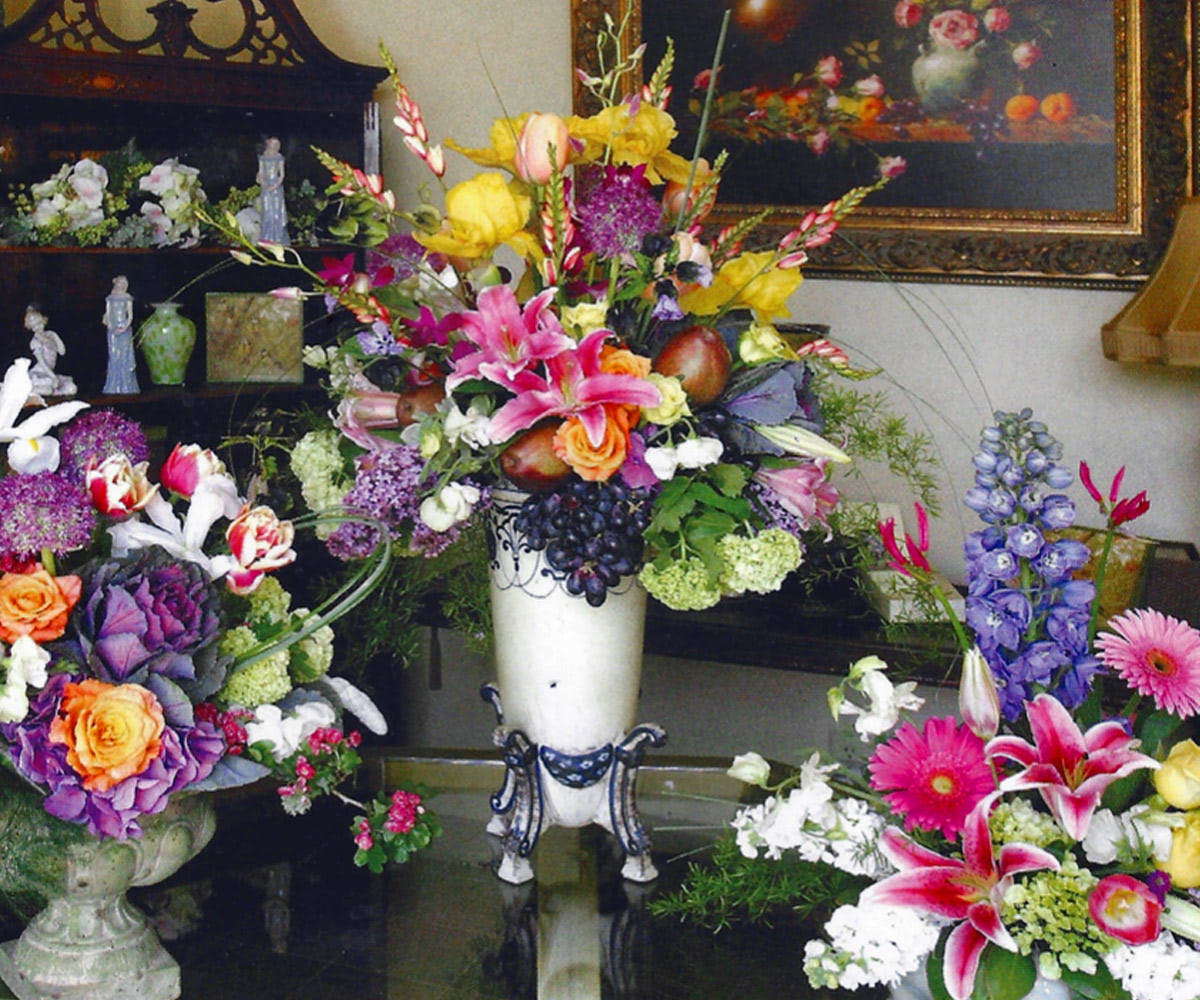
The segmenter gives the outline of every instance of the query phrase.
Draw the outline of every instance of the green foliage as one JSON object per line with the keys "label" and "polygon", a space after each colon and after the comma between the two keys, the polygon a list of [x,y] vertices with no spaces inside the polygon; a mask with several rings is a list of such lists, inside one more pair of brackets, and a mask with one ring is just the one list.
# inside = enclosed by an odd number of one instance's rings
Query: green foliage
{"label": "green foliage", "polygon": [[975,993],[979,1000],[1020,1000],[1028,994],[1035,984],[1037,973],[1036,966],[1032,958],[989,944],[984,952],[979,975],[977,976]]}
{"label": "green foliage", "polygon": [[709,863],[690,863],[683,886],[675,892],[652,901],[648,908],[654,916],[675,916],[718,931],[735,923],[760,921],[769,924],[772,918],[787,912],[801,919],[828,912],[845,902],[853,901],[870,881],[824,864],[807,862],[791,856],[777,860],[744,857],[732,835],[725,835],[715,845]]}

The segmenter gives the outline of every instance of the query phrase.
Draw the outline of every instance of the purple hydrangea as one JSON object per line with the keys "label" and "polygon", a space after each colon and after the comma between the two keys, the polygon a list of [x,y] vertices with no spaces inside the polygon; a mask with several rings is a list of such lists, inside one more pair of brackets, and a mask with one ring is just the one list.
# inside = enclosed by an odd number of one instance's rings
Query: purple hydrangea
{"label": "purple hydrangea", "polygon": [[83,482],[89,460],[102,461],[113,453],[124,453],[133,464],[149,460],[149,450],[146,436],[139,423],[110,409],[92,408],[84,411],[62,429],[59,436],[61,450],[60,473],[72,481]]}
{"label": "purple hydrangea", "polygon": [[656,231],[660,225],[662,212],[660,203],[645,176],[645,165],[633,166],[606,167],[603,174],[581,192],[578,208],[580,234],[584,243],[602,257],[613,258],[639,250],[645,236]]}
{"label": "purple hydrangea", "polygon": [[81,660],[97,678],[112,683],[131,682],[145,684],[153,674],[173,679],[196,703],[213,694],[222,683],[227,663],[216,648],[221,628],[220,590],[196,563],[176,561],[159,550],[144,550],[130,559],[105,561],[85,573],[85,586],[73,620]]}
{"label": "purple hydrangea", "polygon": [[66,745],[50,742],[50,727],[56,717],[65,685],[80,680],[78,676],[55,673],[32,701],[29,714],[20,722],[0,726],[16,771],[48,792],[44,802],[47,812],[65,821],[83,824],[96,836],[124,839],[141,835],[140,817],[164,811],[170,795],[208,777],[226,750],[223,739],[210,722],[195,722],[188,704],[181,712],[165,708],[167,725],[160,738],[163,750],[142,773],[131,776],[104,791],[84,788],[83,777],[70,766]]}
{"label": "purple hydrangea", "polygon": [[0,557],[6,562],[19,563],[38,558],[44,548],[58,555],[82,549],[90,544],[96,524],[95,513],[89,496],[78,483],[69,481],[57,472],[45,472],[34,474],[11,474],[0,479]]}

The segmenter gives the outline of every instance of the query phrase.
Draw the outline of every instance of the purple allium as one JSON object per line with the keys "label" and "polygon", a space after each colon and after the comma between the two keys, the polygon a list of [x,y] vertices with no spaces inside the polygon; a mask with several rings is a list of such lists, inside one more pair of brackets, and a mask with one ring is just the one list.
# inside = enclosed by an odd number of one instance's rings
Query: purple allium
{"label": "purple allium", "polygon": [[213,694],[224,680],[226,661],[216,649],[222,624],[220,613],[220,590],[196,563],[176,560],[158,550],[142,550],[130,559],[105,561],[84,574],[86,583],[73,620],[81,660],[97,678],[112,683],[131,682],[145,684],[152,675],[163,675],[178,684],[196,702]]}
{"label": "purple allium", "polygon": [[603,176],[587,187],[578,206],[579,229],[583,242],[602,257],[613,258],[639,249],[645,236],[656,231],[661,221],[661,205],[645,176],[645,164],[634,168],[606,166]]}
{"label": "purple allium", "polygon": [[101,461],[115,453],[124,453],[133,465],[149,459],[149,451],[146,436],[139,423],[109,409],[92,408],[84,411],[63,428],[59,434],[61,452],[60,473],[72,481],[83,482],[89,458]]}
{"label": "purple allium", "polygon": [[43,548],[58,555],[83,549],[91,542],[96,520],[90,497],[78,483],[69,481],[59,473],[45,472],[34,474],[11,474],[0,479],[0,557],[18,562],[36,559]]}
{"label": "purple allium", "polygon": [[96,836],[122,838],[141,836],[140,818],[164,811],[170,795],[208,777],[225,751],[224,741],[210,722],[194,722],[189,707],[180,714],[166,711],[167,725],[160,738],[163,750],[144,771],[119,782],[106,791],[85,789],[82,776],[69,765],[67,745],[49,741],[50,727],[56,716],[66,684],[79,681],[81,677],[55,673],[32,701],[29,714],[20,722],[0,726],[0,732],[8,743],[9,755],[18,772],[49,792],[43,804],[48,813],[66,821],[83,824]]}

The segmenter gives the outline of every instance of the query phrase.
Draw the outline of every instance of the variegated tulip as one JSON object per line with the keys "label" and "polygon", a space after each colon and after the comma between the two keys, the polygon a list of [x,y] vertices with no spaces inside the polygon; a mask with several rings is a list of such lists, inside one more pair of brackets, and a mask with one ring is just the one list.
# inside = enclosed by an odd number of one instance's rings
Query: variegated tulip
{"label": "variegated tulip", "polygon": [[110,456],[98,464],[90,464],[86,472],[86,485],[96,509],[107,516],[123,517],[144,508],[158,491],[158,485],[151,483],[146,474],[148,463],[143,462],[133,465],[125,454],[118,453]]}
{"label": "variegated tulip", "polygon": [[245,594],[255,589],[265,573],[286,566],[295,560],[296,554],[293,549],[294,529],[290,521],[280,520],[273,510],[266,506],[251,507],[247,504],[226,530],[226,537],[237,565],[228,573],[227,582],[230,589],[236,593]]}

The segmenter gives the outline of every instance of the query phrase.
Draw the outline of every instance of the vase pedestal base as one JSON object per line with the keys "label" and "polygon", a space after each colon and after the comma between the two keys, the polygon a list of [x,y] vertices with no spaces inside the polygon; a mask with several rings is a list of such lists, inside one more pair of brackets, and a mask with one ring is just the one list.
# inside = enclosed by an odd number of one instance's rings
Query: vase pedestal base
{"label": "vase pedestal base", "polygon": [[0,944],[0,979],[18,1000],[144,1000],[173,1000],[181,995],[180,969],[174,959],[159,945],[158,952],[136,976],[112,981],[81,983],[77,985],[40,985],[29,980],[18,971],[14,956],[17,944],[15,940]]}
{"label": "vase pedestal base", "polygon": [[532,741],[524,731],[504,724],[498,689],[485,683],[480,695],[494,707],[499,723],[493,733],[493,742],[502,749],[506,768],[503,786],[489,799],[494,814],[486,831],[500,838],[503,852],[495,873],[503,881],[518,885],[533,880],[534,874],[529,858],[543,832],[553,826],[576,828],[595,823],[615,836],[626,858],[621,876],[633,882],[652,882],[658,873],[651,859],[651,843],[638,814],[635,794],[637,771],[647,747],[665,744],[666,730],[655,724],[639,724],[618,740],[583,752],[566,752]]}

